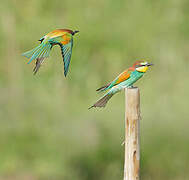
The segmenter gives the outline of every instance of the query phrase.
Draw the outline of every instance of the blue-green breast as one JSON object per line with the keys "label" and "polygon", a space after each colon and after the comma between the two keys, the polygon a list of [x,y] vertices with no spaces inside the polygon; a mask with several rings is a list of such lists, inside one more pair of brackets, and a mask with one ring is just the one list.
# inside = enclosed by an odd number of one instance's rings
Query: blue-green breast
{"label": "blue-green breast", "polygon": [[128,87],[131,86],[144,75],[144,72],[139,72],[135,70],[135,71],[132,72],[129,79],[126,80],[124,86]]}

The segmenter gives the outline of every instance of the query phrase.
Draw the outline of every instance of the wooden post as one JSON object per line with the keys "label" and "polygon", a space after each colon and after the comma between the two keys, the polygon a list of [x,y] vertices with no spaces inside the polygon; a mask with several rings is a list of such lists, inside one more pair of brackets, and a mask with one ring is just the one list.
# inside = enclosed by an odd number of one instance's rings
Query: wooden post
{"label": "wooden post", "polygon": [[125,100],[126,104],[125,109],[126,107],[125,114],[125,153],[124,172],[124,180],[139,180],[140,160],[140,144],[139,140],[140,136],[140,130],[139,132],[140,126],[140,96],[139,89],[137,88],[126,88],[125,91]]}

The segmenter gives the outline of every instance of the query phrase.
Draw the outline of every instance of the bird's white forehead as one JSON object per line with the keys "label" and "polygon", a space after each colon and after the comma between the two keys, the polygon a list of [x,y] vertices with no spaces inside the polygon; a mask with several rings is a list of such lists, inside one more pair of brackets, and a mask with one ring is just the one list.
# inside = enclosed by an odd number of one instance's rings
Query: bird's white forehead
{"label": "bird's white forehead", "polygon": [[142,62],[139,64],[144,65],[148,64],[148,62]]}

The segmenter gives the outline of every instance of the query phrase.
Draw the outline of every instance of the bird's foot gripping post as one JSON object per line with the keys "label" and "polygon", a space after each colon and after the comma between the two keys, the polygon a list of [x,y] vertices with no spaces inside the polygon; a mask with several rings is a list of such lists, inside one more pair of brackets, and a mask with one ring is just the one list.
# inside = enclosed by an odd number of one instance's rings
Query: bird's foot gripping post
{"label": "bird's foot gripping post", "polygon": [[124,180],[139,180],[140,160],[140,146],[139,141],[140,133],[139,135],[140,123],[140,94],[139,90],[136,86],[135,88],[126,88],[125,91],[125,100],[126,104],[125,109],[126,107],[125,114],[125,152],[124,171]]}

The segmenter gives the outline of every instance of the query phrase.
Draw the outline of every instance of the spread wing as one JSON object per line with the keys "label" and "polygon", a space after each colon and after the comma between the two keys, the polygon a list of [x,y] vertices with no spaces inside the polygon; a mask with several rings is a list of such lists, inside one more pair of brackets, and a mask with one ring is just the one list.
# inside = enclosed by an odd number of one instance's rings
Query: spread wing
{"label": "spread wing", "polygon": [[130,78],[131,71],[128,69],[123,72],[115,79],[110,83],[96,90],[97,91],[102,91],[107,90],[118,84],[119,84],[124,81]]}
{"label": "spread wing", "polygon": [[66,76],[68,72],[70,62],[72,53],[73,41],[73,39],[71,39],[71,40],[68,44],[64,45],[61,44],[60,46],[61,48],[62,56],[64,64],[64,75]]}
{"label": "spread wing", "polygon": [[49,39],[49,42],[53,44],[57,44],[61,47],[61,51],[64,64],[64,75],[66,76],[68,72],[70,62],[71,58],[73,43],[73,36],[71,34],[67,33],[66,33],[62,35],[54,38]]}

